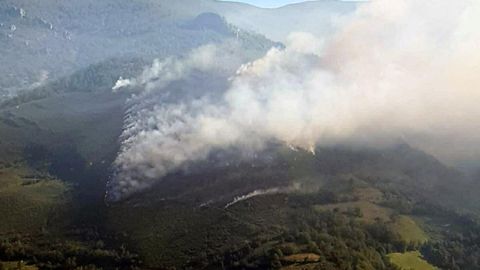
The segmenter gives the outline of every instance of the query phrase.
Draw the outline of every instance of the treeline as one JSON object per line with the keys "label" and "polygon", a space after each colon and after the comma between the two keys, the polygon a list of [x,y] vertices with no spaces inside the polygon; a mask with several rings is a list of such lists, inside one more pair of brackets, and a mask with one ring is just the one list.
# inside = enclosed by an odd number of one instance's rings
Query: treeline
{"label": "treeline", "polygon": [[439,240],[427,243],[420,249],[422,253],[428,261],[442,269],[461,270],[475,270],[480,269],[480,226],[476,220],[472,217],[467,215],[458,215],[454,218],[450,218],[448,223],[444,224],[444,230],[442,230],[441,237]]}
{"label": "treeline", "polygon": [[73,92],[89,92],[110,91],[120,76],[133,77],[140,73],[148,63],[140,58],[124,58],[126,59],[113,58],[91,66],[64,77],[60,79],[34,89],[22,91],[17,95],[0,103],[0,108],[4,108],[16,106],[25,103],[49,97],[54,94]]}
{"label": "treeline", "polygon": [[100,239],[100,233],[93,229],[84,229],[75,233],[79,234],[72,237],[82,237],[77,241],[73,241],[54,238],[50,238],[48,234],[42,233],[38,235],[32,235],[20,234],[4,236],[0,237],[0,261],[22,261],[35,266],[41,269],[53,269],[57,270],[66,269],[135,269],[139,269],[141,262],[137,254],[130,252],[125,245],[121,244],[114,248],[107,245],[104,241]]}
{"label": "treeline", "polygon": [[434,222],[429,226],[433,226],[438,236],[425,243],[418,247],[413,247],[419,249],[426,260],[430,263],[442,269],[459,270],[476,270],[480,269],[480,225],[477,217],[467,214],[463,214],[451,209],[446,208],[437,204],[433,204],[426,201],[416,201],[410,200],[398,194],[386,193],[387,199],[383,204],[403,214],[407,214],[417,216],[425,216],[430,218]]}
{"label": "treeline", "polygon": [[[299,225],[294,228],[286,231],[279,236],[272,239],[263,239],[263,241],[255,241],[239,250],[226,252],[221,263],[229,269],[278,269],[283,266],[294,264],[314,264],[316,269],[333,270],[347,270],[362,269],[366,270],[395,269],[386,258],[387,253],[401,251],[405,245],[399,237],[386,228],[385,224],[377,223],[367,226],[341,214],[330,212],[319,213],[315,211],[300,211],[298,215],[292,216],[292,221]],[[315,254],[319,256],[313,260],[304,259],[300,256],[298,260],[287,260],[286,257],[298,254]]]}
{"label": "treeline", "polygon": [[332,211],[320,212],[306,205],[312,203],[327,203],[337,200],[333,194],[327,192],[303,198],[292,196],[288,203],[290,208],[286,217],[287,225],[273,224],[271,229],[279,232],[274,234],[264,233],[260,228],[256,236],[252,238],[243,245],[231,246],[226,248],[222,255],[207,249],[196,258],[192,259],[185,269],[278,269],[284,266],[293,265],[308,265],[309,269],[336,270],[351,270],[360,269],[367,270],[398,269],[390,263],[386,255],[393,252],[402,252],[406,250],[412,250],[417,247],[402,240],[400,236],[394,233],[388,228],[386,223],[379,221],[372,224],[366,224],[360,221],[355,214],[349,215]]}
{"label": "treeline", "polygon": [[[386,255],[397,252],[420,251],[426,260],[440,269],[465,270],[480,269],[480,225],[474,217],[460,214],[454,211],[424,201],[420,202],[409,199],[399,194],[386,194],[385,204],[399,213],[429,217],[433,223],[429,224],[439,237],[434,237],[426,243],[407,242],[389,228],[389,224],[379,220],[368,225],[357,218],[361,216],[361,211],[339,212],[333,211],[317,212],[310,206],[318,204],[336,203],[345,199],[337,194],[326,191],[313,194],[288,196],[288,225],[279,222],[279,225],[272,224],[272,228],[280,232],[276,234],[270,234],[259,231],[256,237],[242,245],[230,246],[220,255],[207,249],[198,257],[191,260],[185,269],[276,269],[292,265],[308,267],[308,269],[337,270],[399,269],[390,263]],[[254,208],[256,203],[244,203]]]}

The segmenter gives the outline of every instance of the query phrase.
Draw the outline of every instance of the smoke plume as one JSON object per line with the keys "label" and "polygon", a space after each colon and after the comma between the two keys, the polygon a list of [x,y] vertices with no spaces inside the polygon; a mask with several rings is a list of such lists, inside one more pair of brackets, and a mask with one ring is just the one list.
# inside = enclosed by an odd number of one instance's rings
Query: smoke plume
{"label": "smoke plume", "polygon": [[[273,48],[263,57],[252,62],[241,64],[246,58],[241,56],[240,50],[225,51],[229,46],[218,47],[213,45],[194,51],[183,59],[171,58],[163,62],[157,61],[138,78],[119,81],[114,89],[129,85],[140,86],[143,91],[132,97],[122,137],[122,149],[115,163],[116,173],[110,184],[110,197],[120,199],[149,186],[188,162],[205,159],[212,150],[234,147],[241,149],[260,150],[266,142],[273,140],[298,148],[311,149],[316,145],[351,144],[387,145],[400,139],[427,150],[446,160],[473,159],[480,153],[480,76],[480,32],[476,28],[480,23],[480,2],[464,0],[454,1],[446,0],[426,1],[400,0],[394,1],[380,0],[362,4],[330,40],[322,40],[307,33],[293,33],[288,40],[285,49]],[[151,98],[152,93],[163,93],[171,82],[184,79],[197,71],[219,73],[229,78],[226,87],[213,98],[207,94],[171,103],[163,103]]]}

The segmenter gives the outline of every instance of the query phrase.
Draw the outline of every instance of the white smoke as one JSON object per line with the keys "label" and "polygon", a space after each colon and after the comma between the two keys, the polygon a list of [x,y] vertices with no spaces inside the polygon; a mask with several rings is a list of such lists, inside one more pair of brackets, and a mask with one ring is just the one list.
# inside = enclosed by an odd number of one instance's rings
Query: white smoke
{"label": "white smoke", "polygon": [[151,67],[147,68],[138,78],[126,79],[120,77],[112,89],[115,91],[122,88],[141,86],[147,91],[158,89],[162,89],[170,83],[188,77],[193,71],[214,72],[226,72],[239,66],[246,57],[242,55],[238,55],[240,51],[239,44],[233,41],[228,41],[220,45],[211,44],[202,46],[196,49],[192,50],[189,54],[182,58],[176,57],[169,57],[163,60],[155,59]]}
{"label": "white smoke", "polygon": [[124,88],[126,87],[136,85],[134,84],[136,83],[129,79],[124,79],[123,77],[119,77],[119,78],[116,82],[112,89],[114,92],[119,89]]}
{"label": "white smoke", "polygon": [[235,197],[231,202],[227,203],[224,207],[224,209],[226,209],[240,202],[251,199],[251,198],[260,196],[276,194],[285,193],[289,193],[300,190],[300,185],[296,184],[293,185],[288,187],[278,187],[267,189],[261,189],[255,190],[247,194]]}
{"label": "white smoke", "polygon": [[[201,125],[200,118],[208,116],[210,109],[216,116],[221,110],[213,106],[213,101],[206,96],[211,89],[198,89],[206,92],[197,99],[187,96],[180,100],[172,99],[176,93],[166,91],[165,87],[176,81],[189,78],[194,72],[205,72],[214,74],[220,78],[212,78],[212,80],[221,78],[225,80],[229,77],[234,75],[236,70],[242,63],[246,62],[248,57],[237,42],[229,40],[221,44],[210,44],[197,48],[184,57],[171,57],[162,61],[157,60],[137,78],[126,79],[120,78],[112,89],[114,91],[128,87],[140,87],[143,91],[133,95],[128,102],[129,107],[124,122],[124,129],[121,136],[121,148],[114,164],[117,173],[109,184],[109,197],[116,199],[146,188],[150,186],[161,177],[190,160],[198,160],[204,158],[215,143],[204,141],[208,138],[200,139]],[[231,132],[227,131],[224,142],[230,136],[236,136]],[[191,90],[181,95],[192,95]],[[223,142],[219,141],[218,144],[224,146]],[[201,87],[194,84],[194,88]]]}
{"label": "white smoke", "polygon": [[27,89],[32,90],[41,86],[45,85],[49,78],[49,72],[45,70],[41,70],[38,76],[37,77],[37,81],[31,84]]}
{"label": "white smoke", "polygon": [[[240,67],[219,102],[202,99],[169,105],[157,104],[147,110],[133,106],[134,116],[127,119],[122,150],[115,163],[119,173],[112,183],[112,192],[120,198],[152,184],[185,163],[205,158],[214,149],[235,146],[240,148],[261,149],[264,142],[275,139],[295,148],[314,149],[315,145],[346,143],[388,144],[400,137],[408,142],[430,150],[446,158],[471,158],[480,152],[480,75],[480,32],[476,28],[480,23],[480,2],[465,0],[454,1],[446,0],[425,1],[403,0],[392,1],[380,0],[362,4],[350,21],[330,40],[322,41],[306,33],[298,33],[291,36],[285,49],[272,48],[264,57]],[[169,82],[183,78],[194,70],[209,71],[220,63],[224,53],[215,49],[206,57],[197,57],[195,52],[180,63],[172,59],[164,63],[158,62],[134,82],[143,86],[147,92],[164,88]],[[146,99],[138,99],[140,105]]]}
{"label": "white smoke", "polygon": [[256,190],[247,194],[240,196],[234,198],[234,200],[225,205],[224,209],[226,209],[242,201],[244,201],[254,197],[265,195],[276,194],[281,192],[281,189],[279,188],[270,188],[272,189],[260,190]]}

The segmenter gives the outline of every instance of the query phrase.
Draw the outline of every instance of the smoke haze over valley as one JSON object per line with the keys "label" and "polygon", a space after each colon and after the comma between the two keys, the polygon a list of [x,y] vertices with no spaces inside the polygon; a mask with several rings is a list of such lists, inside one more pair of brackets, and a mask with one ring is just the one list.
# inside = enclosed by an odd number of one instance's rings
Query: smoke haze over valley
{"label": "smoke haze over valley", "polygon": [[[420,11],[430,8],[430,4],[413,1],[399,1],[394,6],[380,1],[363,4],[349,21],[342,25],[333,37],[325,40],[306,32],[289,34],[284,48],[272,48],[263,57],[247,63],[235,45],[209,45],[196,49],[181,59],[168,59],[163,62],[157,61],[144,71],[141,77],[118,81],[113,90],[136,86],[141,88],[140,93],[133,98],[126,120],[121,152],[115,163],[118,173],[112,184],[114,192],[129,194],[136,189],[142,189],[186,163],[206,158],[212,150],[232,147],[242,149],[259,150],[269,141],[273,140],[310,151],[318,145],[361,144],[379,147],[405,142],[415,145],[453,164],[471,159],[480,160],[480,138],[476,135],[480,128],[480,110],[477,105],[480,95],[478,77],[480,56],[477,52],[479,36],[471,27],[477,19],[474,10],[480,9],[477,4],[467,1],[454,2],[444,1],[438,10],[429,16]],[[173,81],[188,80],[193,71],[222,73],[229,82],[227,89],[208,89],[197,98],[175,100],[168,105],[159,106],[151,100],[166,102],[157,95],[176,95],[175,90],[164,89]]]}
{"label": "smoke haze over valley", "polygon": [[480,269],[480,76],[480,2],[472,0],[448,0],[304,1],[287,5],[267,0],[253,5],[237,2],[205,0],[0,0],[0,211],[0,269],[194,269],[371,270]]}

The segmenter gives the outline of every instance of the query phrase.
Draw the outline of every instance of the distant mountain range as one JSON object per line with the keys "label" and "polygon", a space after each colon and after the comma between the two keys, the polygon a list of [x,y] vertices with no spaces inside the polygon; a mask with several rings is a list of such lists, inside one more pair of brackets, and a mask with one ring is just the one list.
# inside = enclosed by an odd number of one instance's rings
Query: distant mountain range
{"label": "distant mountain range", "polygon": [[[149,60],[153,58],[179,54],[202,44],[219,41],[226,35],[235,36],[241,29],[263,35],[274,41],[283,41],[290,32],[302,30],[311,32],[318,35],[326,35],[333,29],[340,16],[353,11],[357,4],[338,1],[319,1],[292,5],[277,9],[261,9],[245,4],[204,0],[184,0],[180,1],[166,0],[155,1],[151,0],[128,1],[124,0],[86,1],[60,1],[48,0],[40,2],[29,0],[5,0],[0,3],[0,60],[2,64],[0,68],[0,96],[4,97],[22,90],[35,88],[53,79],[72,73],[78,69],[112,58],[137,57]],[[221,25],[220,21],[204,16],[196,17],[203,13],[215,13],[225,18],[230,25]]]}

